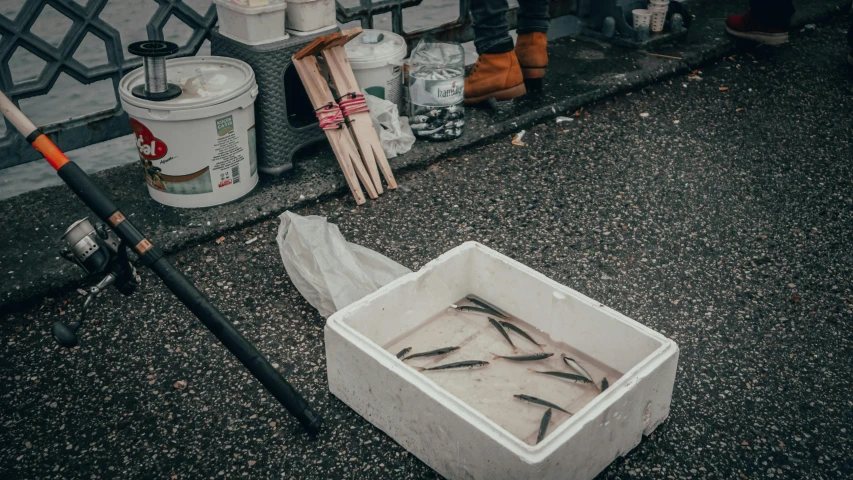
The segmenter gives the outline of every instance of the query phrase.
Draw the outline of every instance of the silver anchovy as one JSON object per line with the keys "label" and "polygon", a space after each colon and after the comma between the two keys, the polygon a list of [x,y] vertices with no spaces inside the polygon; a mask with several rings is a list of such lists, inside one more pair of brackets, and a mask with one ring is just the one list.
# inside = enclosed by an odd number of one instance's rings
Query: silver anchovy
{"label": "silver anchovy", "polygon": [[503,318],[500,314],[495,314],[494,310],[484,308],[477,306],[469,306],[459,306],[454,308],[463,311],[483,314],[486,315],[494,315]]}
{"label": "silver anchovy", "polygon": [[419,132],[420,135],[430,135],[435,134],[444,129],[444,125],[439,127],[432,130],[424,130]]}
{"label": "silver anchovy", "polygon": [[522,337],[541,348],[546,345],[537,343],[532,337],[523,330],[510,322],[502,321],[500,323],[506,328],[513,331]]}
{"label": "silver anchovy", "polygon": [[594,380],[587,370],[585,369],[572,358],[568,357],[564,354],[562,354],[562,358],[565,363],[579,374],[583,375],[591,382]]}
{"label": "silver anchovy", "polygon": [[527,402],[555,409],[571,415],[571,413],[564,409],[550,402],[534,397],[522,394],[517,394],[519,395],[514,395],[514,397]]}
{"label": "silver anchovy", "polygon": [[491,311],[494,315],[504,319],[508,318],[508,316],[500,310],[493,306],[483,301],[470,297],[466,297],[466,301],[467,300],[484,309]]}
{"label": "silver anchovy", "polygon": [[533,361],[542,360],[550,357],[554,355],[554,353],[541,353],[528,355],[514,356],[504,356],[492,353],[494,355],[494,359],[502,358],[503,359],[522,362],[525,361]]}
{"label": "silver anchovy", "polygon": [[514,345],[508,334],[498,322],[494,318],[489,317],[488,319],[490,324],[492,324],[513,348],[513,352],[517,352],[517,348]]}
{"label": "silver anchovy", "polygon": [[537,444],[543,440],[546,434],[552,415],[552,410],[550,407],[545,413],[542,418],[540,425],[539,431],[536,442]]}
{"label": "silver anchovy", "polygon": [[434,356],[443,355],[457,350],[461,347],[457,346],[451,347],[446,347],[430,351],[413,354],[403,358],[403,362],[404,361],[414,358]]}
{"label": "silver anchovy", "polygon": [[446,364],[428,368],[422,367],[414,367],[419,371],[447,370],[449,369],[472,368],[482,367],[487,365],[490,363],[486,361],[474,360],[468,361],[463,361]]}
{"label": "silver anchovy", "polygon": [[583,376],[565,372],[555,371],[537,371],[532,369],[529,371],[536,373],[553,376],[565,379],[588,384],[592,384],[592,381]]}
{"label": "silver anchovy", "polygon": [[412,347],[407,347],[398,352],[396,356],[398,359],[401,358],[407,354],[412,350]]}

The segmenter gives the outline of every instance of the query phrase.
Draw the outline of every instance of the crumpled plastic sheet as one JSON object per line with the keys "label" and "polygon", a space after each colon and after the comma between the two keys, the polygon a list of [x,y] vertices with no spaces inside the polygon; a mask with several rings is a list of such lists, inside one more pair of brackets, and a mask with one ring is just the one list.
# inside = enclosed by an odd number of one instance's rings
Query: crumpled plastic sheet
{"label": "crumpled plastic sheet", "polygon": [[400,117],[397,105],[390,101],[373,96],[369,94],[364,94],[370,113],[371,119],[380,139],[380,143],[387,158],[393,158],[410,150],[415,142],[415,137],[406,117]]}
{"label": "crumpled plastic sheet", "polygon": [[322,216],[301,216],[286,210],[280,217],[281,222],[277,235],[277,242],[285,269],[297,289],[310,304],[316,308],[323,317],[327,318],[340,309],[379,289],[386,284],[412,271],[411,270],[372,250],[346,241],[335,224],[330,223]]}

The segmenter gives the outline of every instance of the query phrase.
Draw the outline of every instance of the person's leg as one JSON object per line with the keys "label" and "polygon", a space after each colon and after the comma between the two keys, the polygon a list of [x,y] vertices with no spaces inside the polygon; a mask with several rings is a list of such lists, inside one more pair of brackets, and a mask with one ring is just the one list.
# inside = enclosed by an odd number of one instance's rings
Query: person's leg
{"label": "person's leg", "polygon": [[519,35],[536,32],[547,33],[550,24],[549,7],[549,0],[519,0],[519,6],[517,35]]}
{"label": "person's leg", "polygon": [[757,24],[768,29],[789,30],[792,17],[795,11],[792,0],[750,0],[750,8],[752,20]]}
{"label": "person's leg", "polygon": [[794,9],[792,0],[750,0],[750,10],[744,14],[729,16],[726,21],[726,30],[730,35],[763,43],[776,45],[786,43],[788,39],[788,32]]}
{"label": "person's leg", "polygon": [[522,73],[513,46],[513,42],[509,34],[509,27],[506,17],[508,6],[507,0],[471,0],[471,12],[474,20],[475,46],[479,57],[465,81],[465,104],[471,105],[492,99],[500,101],[510,100],[526,93]]}
{"label": "person's leg", "polygon": [[547,47],[547,34],[550,23],[549,0],[519,0],[518,28],[517,29],[518,37],[515,50],[522,70],[523,76],[529,87],[537,88],[541,86],[542,79],[545,75],[545,70],[548,64]]}
{"label": "person's leg", "polygon": [[504,53],[513,50],[513,40],[509,35],[509,26],[506,15],[509,8],[507,0],[472,0],[470,9],[474,22],[475,39],[474,43],[478,54],[489,53]]}

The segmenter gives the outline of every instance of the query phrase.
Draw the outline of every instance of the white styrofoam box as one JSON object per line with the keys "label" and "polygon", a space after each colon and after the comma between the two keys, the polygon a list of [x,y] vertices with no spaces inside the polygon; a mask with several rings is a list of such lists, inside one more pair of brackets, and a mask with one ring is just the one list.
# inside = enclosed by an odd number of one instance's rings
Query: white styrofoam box
{"label": "white styrofoam box", "polygon": [[[404,276],[330,316],[325,327],[328,381],[332,393],[440,474],[451,479],[591,479],[617,457],[625,455],[668,416],[679,352],[675,342],[611,309],[523,265],[476,242],[468,242],[449,251],[418,271]],[[530,446],[422,374],[405,364],[382,347],[414,329],[461,298],[474,294],[595,360],[624,373],[617,381],[578,411],[535,446]]]}
{"label": "white styrofoam box", "polygon": [[336,7],[335,0],[290,0],[286,22],[286,29],[302,32],[306,32],[325,29],[336,25]]}
{"label": "white styrofoam box", "polygon": [[285,31],[287,3],[283,1],[262,6],[244,6],[236,4],[228,0],[215,0],[218,18],[219,33],[229,38],[248,45],[256,45],[284,40],[290,37]]}

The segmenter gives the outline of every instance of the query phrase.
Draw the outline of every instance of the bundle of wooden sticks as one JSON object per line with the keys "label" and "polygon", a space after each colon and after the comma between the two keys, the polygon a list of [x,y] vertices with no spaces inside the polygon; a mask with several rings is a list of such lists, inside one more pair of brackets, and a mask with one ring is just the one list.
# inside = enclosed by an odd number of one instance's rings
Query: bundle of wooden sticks
{"label": "bundle of wooden sticks", "polygon": [[[373,125],[362,93],[359,88],[343,46],[362,32],[361,27],[339,32],[317,38],[296,53],[292,60],[318,117],[319,125],[325,132],[356,202],[360,205],[366,202],[361,185],[372,200],[384,192],[380,173],[380,169],[389,190],[398,187]],[[320,68],[318,55],[322,55],[334,87],[339,96],[335,98]]]}

